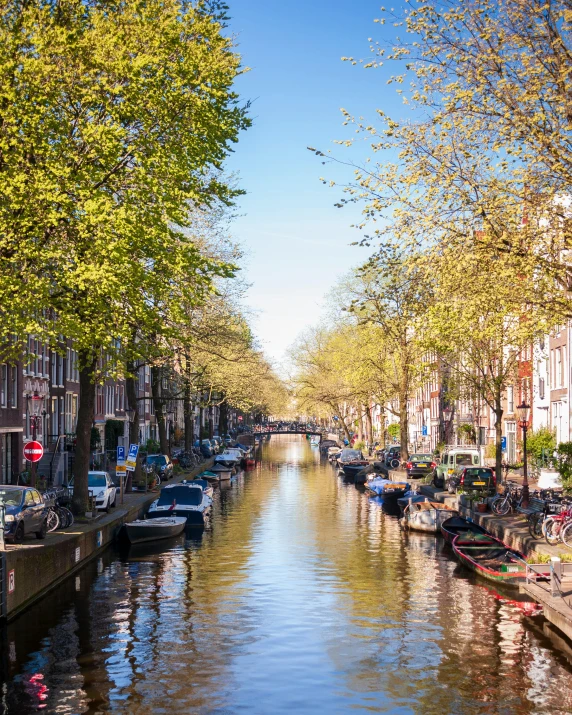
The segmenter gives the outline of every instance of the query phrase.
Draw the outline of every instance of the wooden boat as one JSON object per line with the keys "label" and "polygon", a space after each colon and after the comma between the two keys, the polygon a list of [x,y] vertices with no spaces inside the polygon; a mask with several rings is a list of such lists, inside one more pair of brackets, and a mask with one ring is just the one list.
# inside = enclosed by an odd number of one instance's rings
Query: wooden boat
{"label": "wooden boat", "polygon": [[160,518],[168,516],[180,516],[186,518],[187,526],[203,527],[212,505],[212,499],[204,493],[202,487],[189,483],[170,484],[162,488],[158,499],[151,504],[148,513],[148,518]]}
{"label": "wooden boat", "polygon": [[[524,583],[526,578],[526,562],[523,554],[506,546],[502,541],[489,534],[458,534],[453,540],[452,547],[455,554],[461,564],[490,581],[516,587]],[[549,569],[547,565],[546,573],[541,573],[540,577],[549,577]]]}
{"label": "wooden boat", "polygon": [[172,516],[159,518],[142,520],[135,520],[124,525],[125,531],[130,542],[134,544],[145,542],[149,542],[172,537],[182,533],[186,525],[187,521],[185,517]]}
{"label": "wooden boat", "polygon": [[414,503],[428,501],[429,498],[427,496],[419,494],[413,494],[410,492],[404,496],[397,499],[397,504],[400,510],[401,517],[405,509],[410,502],[410,500]]}
{"label": "wooden boat", "polygon": [[488,532],[482,527],[475,523],[470,522],[462,517],[458,516],[454,516],[444,521],[441,525],[441,533],[448,544],[451,544],[456,536],[461,534],[469,538],[473,535],[479,534],[488,535]]}
{"label": "wooden boat", "polygon": [[423,501],[421,502],[413,502],[405,507],[403,516],[399,523],[405,528],[428,533],[438,533],[441,528],[441,524],[452,516],[459,514],[450,507],[440,502]]}

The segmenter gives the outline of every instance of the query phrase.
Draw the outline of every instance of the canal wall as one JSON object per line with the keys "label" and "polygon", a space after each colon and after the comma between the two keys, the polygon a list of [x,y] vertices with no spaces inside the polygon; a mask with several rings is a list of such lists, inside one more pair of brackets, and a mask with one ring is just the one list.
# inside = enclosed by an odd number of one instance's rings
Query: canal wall
{"label": "canal wall", "polygon": [[[11,620],[99,554],[117,538],[123,524],[137,519],[144,515],[150,505],[157,497],[157,492],[141,493],[135,492],[125,496],[124,505],[119,505],[109,514],[103,513],[86,523],[74,524],[69,530],[48,534],[45,540],[35,540],[28,538],[21,544],[7,546],[2,556],[3,578],[3,600],[2,617]],[[197,468],[179,475],[168,483],[174,483],[193,477],[213,464],[214,459],[210,459]]]}

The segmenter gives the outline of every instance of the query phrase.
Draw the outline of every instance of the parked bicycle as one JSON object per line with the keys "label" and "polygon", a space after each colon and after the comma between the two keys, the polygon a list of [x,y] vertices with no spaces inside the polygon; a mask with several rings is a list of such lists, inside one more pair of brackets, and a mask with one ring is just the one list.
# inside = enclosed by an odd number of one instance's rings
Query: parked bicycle
{"label": "parked bicycle", "polygon": [[48,508],[47,524],[48,532],[53,532],[59,528],[64,529],[71,527],[74,522],[74,517],[71,511],[66,507],[59,503],[63,495],[56,490],[46,490],[43,495],[45,501]]}
{"label": "parked bicycle", "polygon": [[516,484],[512,482],[508,482],[505,491],[504,495],[498,495],[491,503],[491,509],[496,515],[503,516],[515,511],[522,501],[522,489]]}

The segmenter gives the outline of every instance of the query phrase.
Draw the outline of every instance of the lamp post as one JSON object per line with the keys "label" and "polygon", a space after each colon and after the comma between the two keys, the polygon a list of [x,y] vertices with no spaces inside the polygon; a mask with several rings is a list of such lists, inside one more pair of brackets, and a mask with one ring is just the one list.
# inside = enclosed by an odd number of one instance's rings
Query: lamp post
{"label": "lamp post", "polygon": [[[44,401],[44,397],[39,395],[36,390],[32,395],[27,397],[28,405],[28,410],[30,417],[30,423],[32,431],[32,441],[36,442],[38,423],[43,406]],[[31,486],[36,487],[36,480],[37,466],[36,462],[31,462]]]}
{"label": "lamp post", "polygon": [[168,424],[169,433],[168,434],[168,438],[169,456],[171,456],[172,444],[173,428],[173,424],[175,413],[175,411],[171,408],[167,410]]}
{"label": "lamp post", "polygon": [[445,443],[448,444],[450,427],[451,422],[453,414],[452,408],[448,406],[443,408],[442,412],[444,421],[444,429]]}
{"label": "lamp post", "polygon": [[517,414],[523,433],[524,466],[523,473],[523,480],[522,499],[521,506],[527,507],[529,502],[528,466],[527,453],[527,440],[528,416],[530,407],[524,399],[521,404],[516,409]]}

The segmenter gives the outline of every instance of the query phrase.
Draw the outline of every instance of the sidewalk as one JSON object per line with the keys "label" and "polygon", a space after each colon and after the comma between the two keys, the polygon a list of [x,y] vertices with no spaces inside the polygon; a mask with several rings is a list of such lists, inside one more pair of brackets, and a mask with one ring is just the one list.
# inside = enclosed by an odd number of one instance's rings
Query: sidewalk
{"label": "sidewalk", "polygon": [[[27,537],[22,544],[8,545],[2,556],[2,565],[5,587],[1,616],[10,620],[98,554],[115,540],[123,524],[141,517],[158,495],[157,490],[152,492],[135,492],[124,495],[124,503],[119,505],[108,514],[102,513],[84,522],[76,523],[69,530],[49,533],[44,541]],[[195,476],[213,464],[211,458],[198,467],[174,477],[169,483],[176,483]]]}

